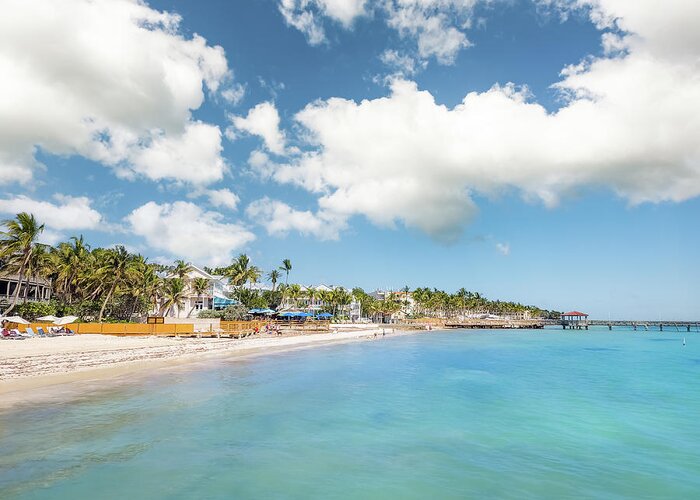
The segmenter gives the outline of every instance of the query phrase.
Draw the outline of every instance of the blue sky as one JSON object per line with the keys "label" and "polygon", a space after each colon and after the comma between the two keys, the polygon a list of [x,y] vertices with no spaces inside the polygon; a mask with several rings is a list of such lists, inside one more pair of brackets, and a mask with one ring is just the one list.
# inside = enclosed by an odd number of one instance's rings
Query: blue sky
{"label": "blue sky", "polygon": [[698,319],[700,266],[697,262],[700,179],[700,89],[700,38],[687,20],[699,13],[695,2],[676,0],[664,14],[643,2],[627,6],[613,0],[590,1],[322,0],[91,2],[69,0],[61,11],[40,0],[10,3],[0,26],[0,71],[11,76],[0,91],[15,96],[10,106],[0,106],[0,181],[6,189],[0,201],[3,215],[29,210],[47,222],[46,241],[53,242],[81,233],[94,245],[124,244],[158,262],[182,258],[200,265],[224,264],[241,251],[267,271],[289,257],[294,265],[292,280],[305,283],[325,282],[368,289],[431,286],[453,291],[462,286],[489,296],[560,310],[579,309],[599,318]]}

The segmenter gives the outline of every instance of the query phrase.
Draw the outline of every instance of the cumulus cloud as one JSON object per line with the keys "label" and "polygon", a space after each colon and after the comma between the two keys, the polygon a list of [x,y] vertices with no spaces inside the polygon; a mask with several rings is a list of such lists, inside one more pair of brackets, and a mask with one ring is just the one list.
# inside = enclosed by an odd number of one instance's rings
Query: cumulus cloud
{"label": "cumulus cloud", "polygon": [[250,109],[246,117],[238,116],[231,116],[232,128],[227,129],[227,136],[231,139],[236,139],[236,131],[238,131],[258,136],[262,138],[267,149],[271,152],[280,155],[284,154],[286,141],[284,133],[280,129],[280,117],[277,109],[273,102],[263,102]]}
{"label": "cumulus cloud", "polygon": [[208,190],[206,194],[210,202],[213,206],[227,208],[232,210],[236,209],[240,199],[237,195],[228,189],[224,188],[223,189],[213,190]]}
{"label": "cumulus cloud", "polygon": [[216,266],[230,262],[234,252],[254,240],[256,236],[241,225],[226,222],[223,216],[216,212],[206,211],[193,203],[178,201],[179,202],[161,204],[149,202],[131,212],[125,219],[134,233],[143,237],[151,248],[167,252],[174,257],[185,258],[201,264]]}
{"label": "cumulus cloud", "polygon": [[[471,45],[464,31],[470,26],[473,7],[479,0],[279,0],[279,8],[287,24],[303,32],[311,45],[317,45],[327,41],[322,21],[327,18],[338,23],[346,29],[351,29],[355,20],[372,12],[378,12],[385,20],[387,25],[397,31],[401,37],[415,41],[416,56],[421,59],[420,64],[413,63],[416,68],[423,66],[426,60],[433,57],[441,64],[452,64],[460,50]],[[385,58],[392,67],[397,62],[390,52]],[[402,61],[404,68],[408,62],[405,57]],[[480,0],[486,2],[491,0]]]}
{"label": "cumulus cloud", "polygon": [[218,127],[197,121],[187,124],[184,133],[177,138],[162,134],[156,136],[148,146],[136,149],[132,154],[132,167],[121,172],[128,176],[135,172],[153,180],[172,179],[198,184],[207,184],[221,180],[227,168],[222,156],[221,133]]}
{"label": "cumulus cloud", "polygon": [[654,2],[621,2],[614,0],[560,2],[559,8],[589,5],[587,12],[598,27],[616,26],[626,32],[618,32],[613,55],[587,58],[562,70],[562,79],[554,85],[565,104],[553,113],[536,102],[525,86],[495,84],[489,91],[468,93],[456,107],[444,106],[410,80],[394,80],[386,97],[356,102],[338,97],[312,103],[294,116],[309,144],[304,153],[284,163],[274,165],[261,161],[265,171],[280,183],[292,183],[318,194],[320,211],[347,217],[360,213],[379,225],[403,224],[418,228],[440,239],[454,239],[476,211],[472,194],[494,195],[508,190],[553,207],[563,194],[583,186],[606,187],[633,203],[684,200],[700,195],[700,49],[700,36],[689,19],[698,19],[700,3],[676,0],[657,14]]}
{"label": "cumulus cloud", "polygon": [[283,202],[265,197],[251,203],[246,210],[246,214],[250,219],[263,226],[269,235],[278,236],[284,236],[293,230],[305,235],[311,235],[323,240],[338,240],[340,231],[346,227],[346,218],[338,214],[324,211],[313,212],[296,210]]}
{"label": "cumulus cloud", "polygon": [[213,93],[231,79],[223,48],[209,45],[201,36],[184,37],[179,33],[180,16],[155,10],[138,0],[65,0],[59,3],[36,0],[4,0],[0,23],[0,95],[12,97],[0,99],[0,182],[29,182],[37,165],[36,149],[55,155],[78,155],[153,179],[193,180],[192,175],[174,164],[168,169],[158,160],[152,165],[141,160],[150,155],[159,160],[183,160],[197,165],[202,174],[195,181],[221,179],[224,169],[220,156],[220,134],[216,126],[191,121],[191,111],[200,107],[205,98],[205,89]]}
{"label": "cumulus cloud", "polygon": [[91,206],[92,202],[88,197],[74,197],[57,194],[53,196],[54,202],[33,199],[26,196],[20,195],[5,199],[0,199],[0,212],[12,216],[21,212],[32,213],[40,223],[44,223],[49,230],[54,229],[48,233],[55,236],[49,240],[58,238],[60,234],[56,231],[98,229],[102,225],[103,221],[102,215]]}

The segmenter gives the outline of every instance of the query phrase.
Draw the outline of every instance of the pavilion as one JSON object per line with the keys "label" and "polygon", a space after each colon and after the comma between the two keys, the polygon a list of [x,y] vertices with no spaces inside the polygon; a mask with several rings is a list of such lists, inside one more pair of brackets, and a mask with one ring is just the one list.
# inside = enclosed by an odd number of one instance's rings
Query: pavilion
{"label": "pavilion", "polygon": [[567,329],[567,327],[570,329],[584,329],[588,330],[588,314],[578,311],[569,311],[571,312],[562,313],[560,317],[563,329]]}

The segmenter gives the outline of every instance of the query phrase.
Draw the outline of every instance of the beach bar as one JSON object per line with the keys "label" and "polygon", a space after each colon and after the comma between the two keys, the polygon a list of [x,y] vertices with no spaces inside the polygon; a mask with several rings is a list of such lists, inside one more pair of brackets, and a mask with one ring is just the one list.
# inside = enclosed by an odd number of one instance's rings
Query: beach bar
{"label": "beach bar", "polygon": [[588,330],[588,315],[582,312],[576,311],[569,311],[571,312],[562,313],[560,317],[563,329],[583,329]]}

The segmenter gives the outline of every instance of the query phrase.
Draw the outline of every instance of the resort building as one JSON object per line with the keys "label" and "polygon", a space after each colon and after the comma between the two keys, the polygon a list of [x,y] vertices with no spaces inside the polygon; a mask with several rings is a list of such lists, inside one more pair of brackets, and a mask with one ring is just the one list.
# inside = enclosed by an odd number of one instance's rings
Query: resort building
{"label": "resort building", "polygon": [[[236,300],[230,298],[230,294],[232,289],[228,282],[228,277],[213,275],[194,265],[190,265],[190,270],[184,279],[186,283],[186,297],[183,303],[182,307],[174,307],[164,313],[165,316],[178,318],[197,317],[198,313],[205,309],[222,309],[229,305],[237,304]],[[196,293],[193,288],[193,281],[198,278],[205,278],[209,283],[209,287],[206,293],[200,294]],[[175,277],[170,275],[169,278]]]}
{"label": "resort building", "polygon": [[[43,278],[35,277],[24,278],[22,281],[18,303],[24,301],[26,294],[26,300],[31,301],[49,301],[51,297],[52,287],[51,282]],[[0,307],[4,308],[11,304],[18,285],[19,277],[17,274],[5,273],[0,273]]]}

